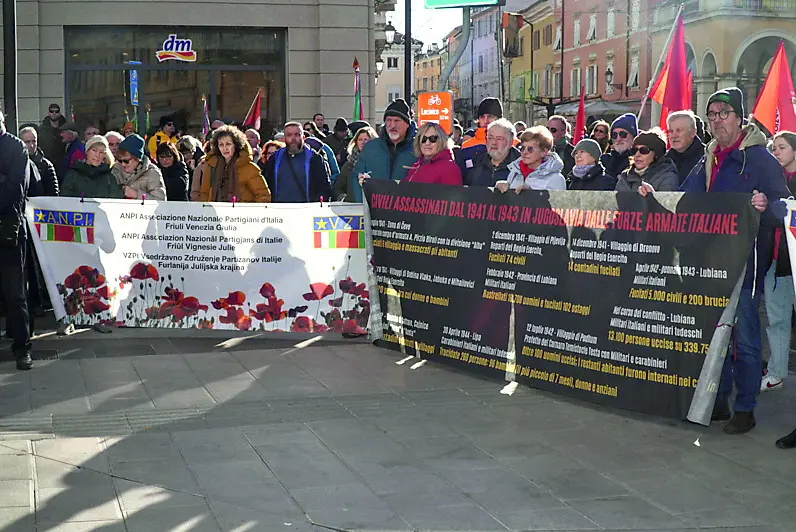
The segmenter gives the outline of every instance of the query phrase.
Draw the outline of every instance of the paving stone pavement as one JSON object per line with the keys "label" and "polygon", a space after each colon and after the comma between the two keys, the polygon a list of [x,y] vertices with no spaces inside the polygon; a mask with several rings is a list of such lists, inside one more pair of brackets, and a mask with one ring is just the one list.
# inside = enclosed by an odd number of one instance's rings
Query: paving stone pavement
{"label": "paving stone pavement", "polygon": [[796,453],[775,449],[773,442],[796,426],[796,385],[761,396],[757,428],[745,436],[725,436],[717,425],[708,428],[606,408],[523,387],[510,396],[499,394],[502,384],[429,362],[416,370],[397,353],[380,350],[364,342],[324,338],[271,337],[171,331],[116,331],[112,338],[88,332],[64,339],[47,336],[36,343],[40,359],[31,372],[16,372],[11,361],[0,362],[0,531],[303,531],[344,530],[392,531],[621,530],[711,530],[756,531],[796,530]]}

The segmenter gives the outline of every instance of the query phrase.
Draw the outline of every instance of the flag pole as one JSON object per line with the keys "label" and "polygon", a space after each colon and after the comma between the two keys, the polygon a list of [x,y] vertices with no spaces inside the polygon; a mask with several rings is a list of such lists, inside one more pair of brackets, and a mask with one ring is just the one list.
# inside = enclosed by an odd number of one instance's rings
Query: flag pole
{"label": "flag pole", "polygon": [[685,4],[681,3],[679,7],[665,45],[662,50],[661,56],[656,64],[654,73],[650,80],[650,84],[649,84],[642,100],[641,105],[636,117],[638,121],[644,109],[649,98],[649,93],[653,80],[656,80],[660,72],[660,69],[668,52],[679,19],[684,9]]}

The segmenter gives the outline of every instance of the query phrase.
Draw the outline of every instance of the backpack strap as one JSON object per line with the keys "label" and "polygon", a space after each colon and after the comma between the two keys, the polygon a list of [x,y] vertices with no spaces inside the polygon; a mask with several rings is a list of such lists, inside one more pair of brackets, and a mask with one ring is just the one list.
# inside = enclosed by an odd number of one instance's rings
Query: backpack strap
{"label": "backpack strap", "polygon": [[274,165],[274,199],[278,199],[278,184],[279,182],[278,173],[281,165],[284,148],[280,148],[275,155],[276,159]]}

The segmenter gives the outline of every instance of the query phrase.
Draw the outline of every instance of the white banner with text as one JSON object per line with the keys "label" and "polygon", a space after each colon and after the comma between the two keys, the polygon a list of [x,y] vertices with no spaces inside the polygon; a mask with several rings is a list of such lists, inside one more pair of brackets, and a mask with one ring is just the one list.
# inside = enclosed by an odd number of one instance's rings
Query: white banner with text
{"label": "white banner with text", "polygon": [[103,324],[138,327],[202,328],[272,331],[365,333],[370,311],[367,287],[365,237],[362,204],[253,204],[166,202],[64,198],[30,198],[25,214],[56,316],[78,325]]}

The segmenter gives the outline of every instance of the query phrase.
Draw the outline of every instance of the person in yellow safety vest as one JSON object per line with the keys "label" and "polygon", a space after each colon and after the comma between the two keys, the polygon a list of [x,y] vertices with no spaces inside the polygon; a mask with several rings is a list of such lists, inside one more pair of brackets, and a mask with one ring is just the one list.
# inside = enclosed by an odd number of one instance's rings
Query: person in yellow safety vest
{"label": "person in yellow safety vest", "polygon": [[149,140],[147,146],[149,155],[154,158],[159,144],[170,142],[176,144],[178,138],[176,135],[176,128],[172,117],[168,116],[163,116],[160,118],[159,129]]}

